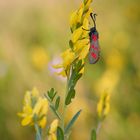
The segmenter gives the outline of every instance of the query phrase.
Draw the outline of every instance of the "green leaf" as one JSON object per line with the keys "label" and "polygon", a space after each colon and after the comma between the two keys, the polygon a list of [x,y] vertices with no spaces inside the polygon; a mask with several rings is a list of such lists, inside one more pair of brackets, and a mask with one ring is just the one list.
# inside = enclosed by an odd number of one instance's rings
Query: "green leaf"
{"label": "green leaf", "polygon": [[61,117],[57,111],[58,110],[55,110],[54,106],[50,105],[50,107],[56,116],[61,120]]}
{"label": "green leaf", "polygon": [[79,60],[76,64],[75,62],[75,67],[79,68],[82,64],[82,60]]}
{"label": "green leaf", "polygon": [[57,140],[64,140],[64,135],[63,130],[59,127],[57,127]]}
{"label": "green leaf", "polygon": [[74,81],[75,73],[72,69],[72,72],[68,85],[71,89],[72,86],[74,89]]}
{"label": "green leaf", "polygon": [[54,93],[54,88],[51,88],[50,92],[53,93]]}
{"label": "green leaf", "polygon": [[55,109],[57,110],[59,106],[60,100],[60,96],[58,96],[55,103]]}
{"label": "green leaf", "polygon": [[78,66],[81,66],[82,64],[82,59],[78,61]]}
{"label": "green leaf", "polygon": [[96,140],[96,132],[94,128],[91,133],[91,140]]}
{"label": "green leaf", "polygon": [[65,134],[69,132],[72,127],[79,116],[82,110],[80,109],[73,117],[68,124],[65,129]]}
{"label": "green leaf", "polygon": [[76,97],[75,96],[75,90],[74,89],[70,89],[70,91],[69,91],[65,101],[65,105],[69,105],[71,102],[72,98]]}
{"label": "green leaf", "polygon": [[57,92],[54,91],[54,88],[51,88],[51,90],[47,92],[49,97],[51,100],[52,102],[55,96],[56,96]]}
{"label": "green leaf", "polygon": [[79,67],[78,68],[78,72],[80,72],[84,66],[84,64],[83,64]]}
{"label": "green leaf", "polygon": [[82,76],[81,72],[80,74],[79,74],[75,77],[74,81],[75,85],[76,83]]}
{"label": "green leaf", "polygon": [[80,62],[79,61],[77,65],[76,63],[75,69],[76,73],[79,73],[82,69],[84,66],[84,64],[82,64],[82,59]]}
{"label": "green leaf", "polygon": [[70,39],[69,44],[70,48],[73,49],[73,43]]}

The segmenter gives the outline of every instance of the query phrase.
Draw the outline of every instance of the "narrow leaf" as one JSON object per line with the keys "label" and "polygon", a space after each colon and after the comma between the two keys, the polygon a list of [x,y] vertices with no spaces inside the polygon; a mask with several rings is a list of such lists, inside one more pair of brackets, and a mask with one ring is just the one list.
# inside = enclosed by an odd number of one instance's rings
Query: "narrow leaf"
{"label": "narrow leaf", "polygon": [[80,72],[84,66],[84,64],[79,67],[78,68],[78,72]]}
{"label": "narrow leaf", "polygon": [[65,104],[68,105],[71,103],[72,98],[76,97],[75,96],[75,90],[74,89],[70,89],[70,91],[69,91],[65,101]]}
{"label": "narrow leaf", "polygon": [[81,72],[80,74],[79,74],[75,77],[74,81],[75,85],[76,83],[82,76]]}
{"label": "narrow leaf", "polygon": [[73,49],[73,44],[71,40],[70,39],[69,44],[70,48]]}
{"label": "narrow leaf", "polygon": [[58,96],[55,103],[55,109],[57,110],[59,106],[60,100],[60,96]]}
{"label": "narrow leaf", "polygon": [[57,140],[64,140],[64,135],[63,130],[59,127],[57,127]]}
{"label": "narrow leaf", "polygon": [[77,69],[78,68],[82,65],[82,60],[79,60],[77,64],[76,65]]}
{"label": "narrow leaf", "polygon": [[51,90],[47,92],[49,97],[51,100],[52,102],[54,98],[57,93],[57,92],[54,91],[54,88],[51,88]]}
{"label": "narrow leaf", "polygon": [[91,140],[96,140],[96,132],[94,128],[91,133]]}
{"label": "narrow leaf", "polygon": [[54,92],[54,88],[50,88],[52,89],[49,91],[53,93]]}
{"label": "narrow leaf", "polygon": [[82,110],[80,109],[73,117],[68,124],[65,129],[65,134],[69,132],[72,127],[79,116]]}

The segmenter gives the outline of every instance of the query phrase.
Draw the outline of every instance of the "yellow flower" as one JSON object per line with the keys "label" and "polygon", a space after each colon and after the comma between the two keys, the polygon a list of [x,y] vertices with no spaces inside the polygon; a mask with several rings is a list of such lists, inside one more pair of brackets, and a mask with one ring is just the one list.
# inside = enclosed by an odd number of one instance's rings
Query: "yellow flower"
{"label": "yellow flower", "polygon": [[77,13],[78,17],[77,15],[77,22],[80,23],[81,23],[82,19],[82,17],[84,10],[84,5],[83,3]]}
{"label": "yellow flower", "polygon": [[89,39],[89,35],[87,31],[83,30],[83,28],[88,29],[89,29],[89,18],[90,14],[92,11],[90,7],[92,0],[84,0],[79,9],[75,11],[71,14],[70,21],[70,27],[72,35],[71,34],[70,44],[70,48],[63,53],[62,58],[62,63],[55,66],[55,68],[60,68],[62,69],[60,73],[58,74],[64,76],[68,76],[69,72],[69,71],[74,60],[76,60],[78,61],[82,59],[84,61],[88,53],[89,49],[89,44],[90,40]]}
{"label": "yellow flower", "polygon": [[31,91],[27,91],[24,97],[23,107],[23,111],[20,113],[18,113],[19,116],[23,118],[21,122],[21,124],[22,126],[31,125],[35,123],[36,123],[42,128],[44,128],[46,126],[47,118],[46,116],[48,111],[48,100],[47,102],[46,98],[42,97],[39,96],[39,92],[38,92],[37,88],[33,88],[33,90]]}
{"label": "yellow flower", "polygon": [[81,27],[77,29],[73,32],[72,37],[72,39],[71,39],[73,43],[77,43],[76,42],[81,36],[83,32],[83,31],[82,27]]}
{"label": "yellow flower", "polygon": [[80,46],[84,46],[83,47],[87,45],[88,43],[89,45],[89,39],[85,39],[77,41],[75,45],[74,50],[76,52],[81,51],[79,50],[84,49]]}
{"label": "yellow flower", "polygon": [[56,119],[51,123],[49,133],[49,138],[47,139],[52,140],[57,140],[57,138],[56,133],[58,125],[58,120]]}
{"label": "yellow flower", "polygon": [[61,57],[62,55],[63,61],[63,66],[65,69],[72,63],[75,58],[75,56],[74,52],[73,52],[69,49],[67,50],[63,53],[62,53]]}
{"label": "yellow flower", "polygon": [[87,0],[86,2],[85,0],[85,5],[84,9],[85,11],[89,9],[90,3],[91,5],[92,0]]}
{"label": "yellow flower", "polygon": [[79,59],[84,59],[87,55],[89,51],[89,44],[87,45],[85,45],[83,49],[82,49],[80,54],[79,55]]}
{"label": "yellow flower", "polygon": [[31,53],[31,60],[32,64],[34,67],[35,68],[40,71],[44,69],[48,62],[48,55],[46,53],[45,49],[40,47],[37,47],[33,49]]}
{"label": "yellow flower", "polygon": [[104,118],[106,117],[109,112],[110,108],[110,95],[106,92],[104,92],[101,96],[99,101],[97,105],[97,111],[99,118],[103,119]]}
{"label": "yellow flower", "polygon": [[73,53],[71,49],[67,49],[66,51],[61,54],[61,56],[63,60],[62,64],[54,65],[53,67],[57,69],[61,69],[60,68],[63,70],[59,73],[57,74],[60,75],[64,77],[66,77],[68,72],[69,72],[71,63],[74,61],[75,57],[74,51]]}

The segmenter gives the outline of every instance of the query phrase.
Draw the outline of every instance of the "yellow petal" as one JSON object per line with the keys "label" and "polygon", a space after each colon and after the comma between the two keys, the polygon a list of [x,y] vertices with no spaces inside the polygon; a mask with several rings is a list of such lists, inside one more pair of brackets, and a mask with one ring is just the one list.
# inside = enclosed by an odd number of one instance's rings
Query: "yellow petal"
{"label": "yellow petal", "polygon": [[40,97],[35,105],[34,109],[33,110],[33,114],[35,114],[39,117],[40,117],[47,114],[48,110],[48,101],[44,98],[42,98]]}
{"label": "yellow petal", "polygon": [[56,132],[58,125],[58,120],[56,118],[51,124],[49,132],[51,134]]}
{"label": "yellow petal", "polygon": [[77,22],[81,23],[83,13],[84,7],[83,3],[77,13]]}
{"label": "yellow petal", "polygon": [[110,100],[110,94],[107,94],[105,102],[109,102]]}
{"label": "yellow petal", "polygon": [[85,59],[85,58],[89,52],[89,45],[86,45],[82,50],[79,55],[79,59]]}
{"label": "yellow petal", "polygon": [[46,126],[47,120],[46,116],[44,116],[39,122],[39,126],[42,128],[44,128]]}
{"label": "yellow petal", "polygon": [[86,5],[85,3],[84,11],[86,11],[89,7],[92,1],[93,0],[87,0]]}
{"label": "yellow petal", "polygon": [[56,134],[52,133],[53,134],[49,135],[48,140],[57,140]]}
{"label": "yellow petal", "polygon": [[51,134],[52,140],[57,140],[56,134],[52,134],[52,136]]}
{"label": "yellow petal", "polygon": [[23,112],[28,115],[32,114],[32,107],[30,105],[26,105],[24,106],[23,107]]}
{"label": "yellow petal", "polygon": [[73,61],[75,59],[75,55],[74,52],[73,52],[69,49],[65,51],[62,55],[63,61],[63,66],[65,70],[68,66],[70,66],[70,65]]}
{"label": "yellow petal", "polygon": [[84,72],[84,67],[83,67],[80,72],[80,74],[83,74]]}
{"label": "yellow petal", "polygon": [[101,101],[99,101],[97,105],[97,112],[99,117],[101,117],[103,109],[103,102]]}
{"label": "yellow petal", "polygon": [[41,111],[42,103],[42,98],[40,97],[35,105],[34,109],[33,110],[33,114],[39,115],[40,109]]}
{"label": "yellow petal", "polygon": [[65,70],[60,71],[62,72],[57,73],[57,74],[62,76],[65,77],[67,76]]}
{"label": "yellow petal", "polygon": [[22,120],[21,125],[24,126],[28,125],[32,123],[32,115],[30,115],[26,117]]}
{"label": "yellow petal", "polygon": [[108,103],[106,103],[104,111],[104,116],[107,116],[110,110],[110,104]]}
{"label": "yellow petal", "polygon": [[68,55],[69,55],[70,52],[71,54],[71,49],[68,49],[64,51],[61,55],[61,56],[63,59]]}
{"label": "yellow petal", "polygon": [[77,22],[77,16],[78,18],[77,11],[76,11],[72,13],[70,17],[70,26],[72,29],[74,25],[75,26]]}
{"label": "yellow petal", "polygon": [[48,102],[45,97],[42,101],[42,108],[40,112],[41,117],[42,115],[46,115],[48,111]]}
{"label": "yellow petal", "polygon": [[81,27],[77,29],[73,32],[72,37],[72,39],[71,39],[74,44],[81,36],[83,31],[82,27]]}
{"label": "yellow petal", "polygon": [[83,40],[78,40],[74,46],[74,51],[78,51],[84,47],[85,47],[85,45],[89,44],[89,39],[81,39]]}
{"label": "yellow petal", "polygon": [[63,65],[61,64],[56,64],[58,65],[53,65],[53,68],[58,69],[63,67]]}
{"label": "yellow petal", "polygon": [[[83,28],[87,30],[89,29],[89,22],[88,18],[85,17],[83,21]],[[86,32],[87,32],[87,31],[86,30]]]}
{"label": "yellow petal", "polygon": [[89,8],[87,12],[85,14],[85,18],[89,19],[90,15],[90,13],[94,12],[93,11],[92,8]]}

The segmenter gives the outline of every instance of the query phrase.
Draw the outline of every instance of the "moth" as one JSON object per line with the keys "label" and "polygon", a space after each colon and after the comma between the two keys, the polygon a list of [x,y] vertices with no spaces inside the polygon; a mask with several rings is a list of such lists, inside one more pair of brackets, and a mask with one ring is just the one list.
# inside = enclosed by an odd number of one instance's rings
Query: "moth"
{"label": "moth", "polygon": [[93,21],[94,25],[95,26],[89,29],[91,30],[87,30],[85,29],[83,30],[89,31],[90,45],[88,57],[90,65],[91,64],[95,64],[100,58],[100,53],[99,38],[99,34],[96,28],[96,21],[95,23],[97,14],[90,13],[90,15]]}

